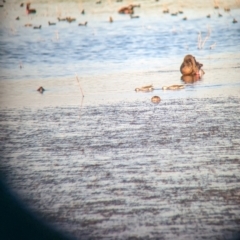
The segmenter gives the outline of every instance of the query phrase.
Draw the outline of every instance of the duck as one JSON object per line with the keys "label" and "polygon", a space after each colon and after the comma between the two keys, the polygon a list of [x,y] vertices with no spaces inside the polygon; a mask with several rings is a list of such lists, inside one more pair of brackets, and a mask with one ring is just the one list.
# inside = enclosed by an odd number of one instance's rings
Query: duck
{"label": "duck", "polygon": [[164,9],[163,12],[165,14],[169,13],[169,9]]}
{"label": "duck", "polygon": [[43,93],[45,90],[41,85],[37,90],[38,92]]}
{"label": "duck", "polygon": [[19,15],[17,18],[16,16],[16,20],[20,20],[20,19]]}
{"label": "duck", "polygon": [[34,26],[33,29],[41,29],[41,25],[37,26]]}
{"label": "duck", "polygon": [[183,20],[186,21],[187,19],[187,17],[184,17]]}
{"label": "duck", "polygon": [[138,88],[135,89],[136,92],[142,91],[145,92],[149,92],[154,90],[154,89],[152,85],[147,85],[149,86],[145,86]]}
{"label": "duck", "polygon": [[134,12],[134,10],[132,6],[131,5],[129,6],[120,8],[118,11],[118,13],[123,14],[133,14]]}
{"label": "duck", "polygon": [[55,25],[57,24],[49,21],[48,22],[49,26]]}
{"label": "duck", "polygon": [[83,9],[81,12],[82,16],[83,15],[85,14],[85,10]]}
{"label": "duck", "polygon": [[180,71],[182,74],[183,75],[199,75],[203,73],[203,74],[206,72],[202,71],[201,73],[200,69],[204,65],[196,61],[195,57],[189,54],[185,56],[183,62],[180,67]]}
{"label": "duck", "polygon": [[77,18],[66,17],[66,21],[70,23],[77,20],[75,19]]}
{"label": "duck", "polygon": [[22,3],[21,2],[20,7],[23,7],[24,5],[24,3]]}
{"label": "duck", "polygon": [[205,17],[210,18],[212,16],[209,14]]}
{"label": "duck", "polygon": [[224,11],[229,12],[230,10],[230,8],[226,7],[225,6]]}
{"label": "duck", "polygon": [[151,102],[155,103],[159,103],[161,100],[162,99],[158,96],[154,96],[151,98]]}
{"label": "duck", "polygon": [[58,18],[60,17],[56,18],[59,20],[57,21],[67,21],[67,19],[65,18]]}
{"label": "duck", "polygon": [[79,23],[78,26],[87,26],[87,21],[84,23]]}
{"label": "duck", "polygon": [[110,15],[109,20],[109,22],[112,23],[113,21],[113,19]]}
{"label": "duck", "polygon": [[239,22],[234,18],[232,22],[235,23]]}
{"label": "duck", "polygon": [[138,15],[134,16],[133,14],[130,14],[130,17],[131,19],[140,18]]}
{"label": "duck", "polygon": [[165,90],[178,90],[183,89],[186,87],[183,85],[173,85],[169,86],[163,86],[162,89]]}
{"label": "duck", "polygon": [[23,26],[27,27],[32,27],[32,24],[28,23]]}
{"label": "duck", "polygon": [[134,14],[134,8],[139,7],[140,7],[140,4],[130,4],[129,6],[120,8],[118,11],[118,13],[123,14]]}
{"label": "duck", "polygon": [[31,3],[27,3],[26,8],[27,15],[28,14],[35,14],[36,13],[36,9],[30,9],[30,7]]}

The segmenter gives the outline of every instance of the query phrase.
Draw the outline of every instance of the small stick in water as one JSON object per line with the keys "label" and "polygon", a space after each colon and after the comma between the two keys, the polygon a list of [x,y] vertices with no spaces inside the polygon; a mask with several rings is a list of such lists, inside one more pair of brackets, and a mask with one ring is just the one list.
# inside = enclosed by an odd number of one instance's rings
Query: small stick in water
{"label": "small stick in water", "polygon": [[84,97],[83,91],[80,84],[79,79],[77,74],[76,73],[76,78],[79,84],[80,89],[83,97]]}

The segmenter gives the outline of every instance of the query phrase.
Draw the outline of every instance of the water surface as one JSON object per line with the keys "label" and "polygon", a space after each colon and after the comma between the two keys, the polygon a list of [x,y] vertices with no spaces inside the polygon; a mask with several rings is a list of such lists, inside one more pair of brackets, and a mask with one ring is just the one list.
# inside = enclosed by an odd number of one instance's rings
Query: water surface
{"label": "water surface", "polygon": [[[239,5],[235,1],[219,2],[219,9],[214,9],[213,3],[208,1],[195,2],[191,1],[136,1],[142,5],[134,12],[141,17],[133,20],[127,15],[119,15],[116,10],[130,2],[102,1],[101,5],[92,1],[44,1],[32,2],[32,7],[37,9],[37,15],[27,16],[19,1],[8,1],[1,10],[0,35],[0,129],[1,173],[8,185],[27,206],[47,222],[78,239],[174,239],[232,239],[239,230],[240,218],[240,174],[240,136],[239,99],[240,87],[240,32],[239,23],[233,25],[232,20],[239,16]],[[193,83],[182,81],[179,68],[184,56],[189,53],[195,55],[198,61],[203,63],[206,74],[201,80]],[[185,84],[185,89],[178,91],[162,91],[162,85]],[[155,91],[146,93],[137,93],[133,89],[153,83]],[[58,22],[57,17],[76,17],[76,23]],[[183,9],[183,13],[176,16],[161,13],[167,6],[171,13]],[[161,97],[161,104],[153,105],[150,100],[155,94]],[[40,30],[24,27],[26,22],[42,26]],[[209,36],[202,48],[198,50],[200,31],[202,41]],[[41,85],[47,90],[40,95],[36,90]],[[87,27],[79,27],[78,23],[88,21]],[[56,26],[48,26],[48,21],[57,22]],[[224,12],[223,7],[231,7],[231,12]],[[115,20],[109,24],[110,15]],[[211,14],[211,19],[206,18],[206,14]],[[86,14],[80,14],[84,7]],[[20,21],[14,20],[19,15]],[[183,21],[185,15],[188,19]]]}

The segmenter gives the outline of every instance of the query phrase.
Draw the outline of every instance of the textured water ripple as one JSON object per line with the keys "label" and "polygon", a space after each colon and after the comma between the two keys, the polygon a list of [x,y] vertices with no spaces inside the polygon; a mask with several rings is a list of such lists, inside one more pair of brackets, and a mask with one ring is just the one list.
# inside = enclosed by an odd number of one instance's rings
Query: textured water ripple
{"label": "textured water ripple", "polygon": [[9,107],[0,111],[1,170],[10,186],[15,190],[25,203],[49,222],[77,237],[96,239],[106,238],[113,239],[139,238],[146,239],[231,239],[239,229],[240,219],[240,167],[240,119],[239,98],[230,97],[226,98],[166,100],[163,104],[155,105],[140,101],[129,103],[123,102],[118,104],[79,108],[78,106],[34,109],[30,108],[13,109]]}

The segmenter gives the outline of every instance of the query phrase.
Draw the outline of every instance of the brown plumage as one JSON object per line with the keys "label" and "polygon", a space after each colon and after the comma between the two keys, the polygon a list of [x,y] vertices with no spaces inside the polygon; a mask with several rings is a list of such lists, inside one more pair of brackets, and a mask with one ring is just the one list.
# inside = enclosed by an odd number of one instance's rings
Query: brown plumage
{"label": "brown plumage", "polygon": [[39,91],[41,93],[42,93],[46,90],[41,86],[36,90]]}
{"label": "brown plumage", "polygon": [[180,72],[181,70],[182,75],[198,75],[202,66],[204,65],[196,61],[195,57],[191,55],[186,55],[184,58],[183,62],[180,67]]}
{"label": "brown plumage", "polygon": [[26,8],[27,15],[28,14],[35,14],[36,13],[36,9],[30,9],[30,3],[27,3]]}
{"label": "brown plumage", "polygon": [[118,13],[123,14],[134,14],[134,8],[139,7],[140,7],[140,4],[130,4],[129,6],[120,8],[118,11]]}

